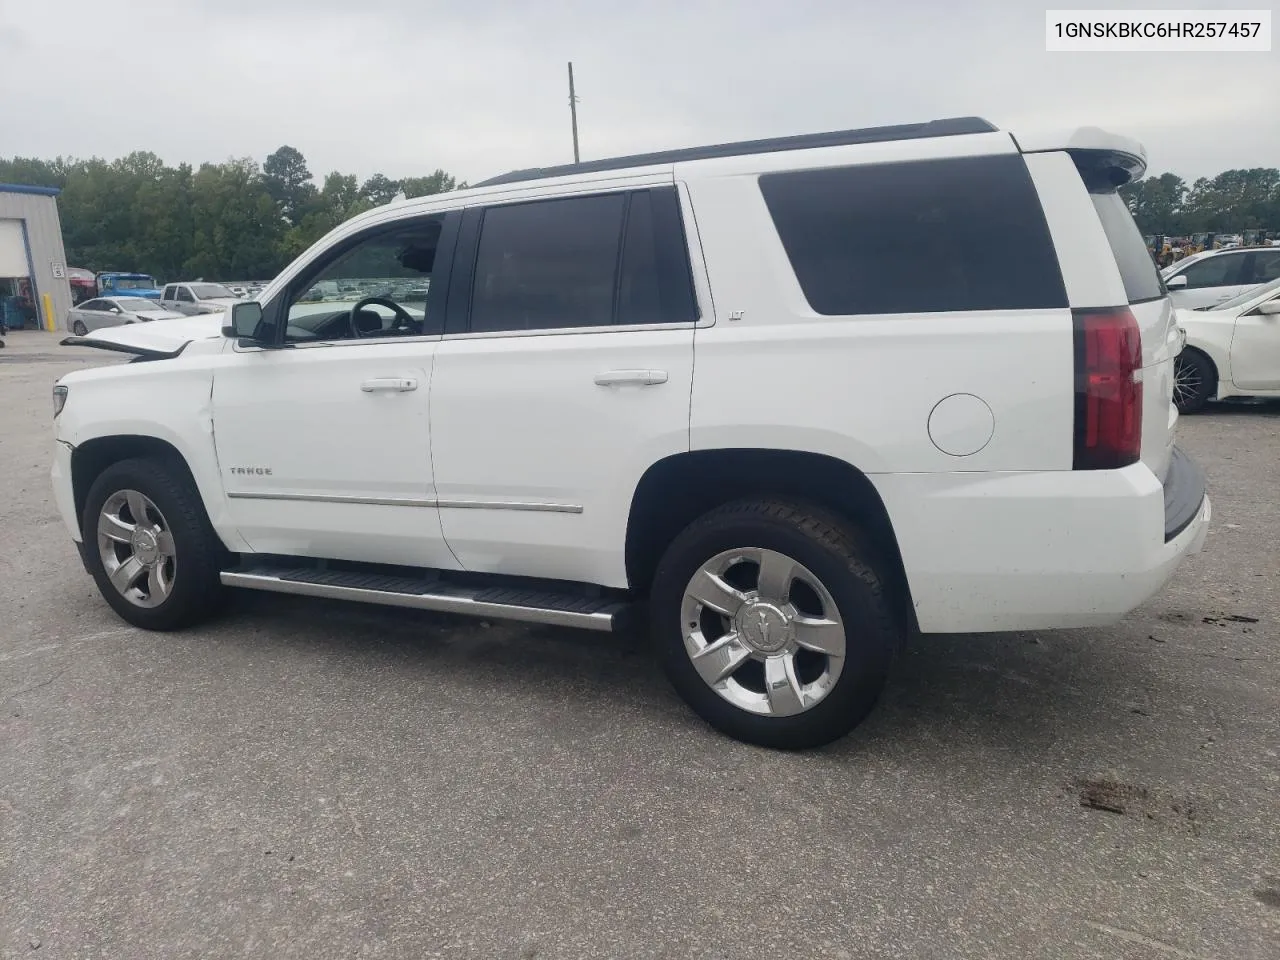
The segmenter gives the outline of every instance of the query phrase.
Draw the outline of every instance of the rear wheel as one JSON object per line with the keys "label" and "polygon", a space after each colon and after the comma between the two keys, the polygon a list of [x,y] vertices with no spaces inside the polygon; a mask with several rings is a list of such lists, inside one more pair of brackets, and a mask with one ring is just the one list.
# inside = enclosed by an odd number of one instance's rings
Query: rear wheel
{"label": "rear wheel", "polygon": [[106,602],[127,622],[146,629],[171,630],[196,623],[213,613],[223,595],[219,574],[225,549],[210,526],[197,490],[182,465],[165,458],[130,459],[111,465],[96,479],[87,496],[81,527],[88,565]]}
{"label": "rear wheel", "polygon": [[1209,358],[1196,349],[1184,349],[1175,360],[1174,371],[1174,401],[1180,413],[1193,413],[1201,411],[1216,391],[1217,383],[1216,372]]}
{"label": "rear wheel", "polygon": [[720,507],[691,524],[668,548],[655,575],[651,599],[654,636],[665,670],[678,692],[704,720],[728,735],[747,742],[790,750],[819,746],[843,736],[867,715],[881,692],[899,632],[883,582],[854,531],[822,510],[785,502],[745,501]]}

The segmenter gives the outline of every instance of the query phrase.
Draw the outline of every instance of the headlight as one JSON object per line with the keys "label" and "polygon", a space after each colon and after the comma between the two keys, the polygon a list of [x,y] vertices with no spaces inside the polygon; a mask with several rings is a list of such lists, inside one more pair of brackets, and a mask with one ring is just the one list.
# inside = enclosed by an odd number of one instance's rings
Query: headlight
{"label": "headlight", "polygon": [[52,392],[53,396],[54,416],[56,418],[62,411],[65,406],[69,390],[68,386],[57,384],[53,388]]}

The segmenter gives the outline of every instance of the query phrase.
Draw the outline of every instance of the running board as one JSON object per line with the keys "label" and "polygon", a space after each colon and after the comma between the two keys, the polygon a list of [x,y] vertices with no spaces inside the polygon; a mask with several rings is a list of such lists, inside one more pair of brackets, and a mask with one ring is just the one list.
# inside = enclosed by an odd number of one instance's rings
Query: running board
{"label": "running board", "polygon": [[439,580],[308,568],[288,569],[262,568],[221,572],[221,582],[227,586],[304,596],[353,601],[481,617],[488,617],[606,632],[615,631],[628,604],[609,598],[586,598],[540,590],[505,587],[467,587],[448,585]]}

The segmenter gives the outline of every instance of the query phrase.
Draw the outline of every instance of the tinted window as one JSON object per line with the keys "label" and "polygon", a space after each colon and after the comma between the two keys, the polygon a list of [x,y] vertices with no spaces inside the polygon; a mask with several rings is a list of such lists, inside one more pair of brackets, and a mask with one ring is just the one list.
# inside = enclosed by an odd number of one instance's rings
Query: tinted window
{"label": "tinted window", "polygon": [[92,312],[102,311],[106,309],[105,301],[99,299],[95,299],[82,303],[78,309],[86,311],[94,311]]}
{"label": "tinted window", "polygon": [[1243,282],[1250,283],[1264,283],[1280,277],[1280,251],[1269,251],[1265,252],[1255,252],[1249,255],[1251,260],[1249,275]]}
{"label": "tinted window", "polygon": [[829,315],[1051,308],[1068,305],[1057,261],[1034,187],[1020,156],[938,160],[781,173],[762,176],[759,185],[807,301],[816,312]]}
{"label": "tinted window", "polygon": [[471,311],[472,331],[524,330],[605,325],[612,323],[625,194],[562,199],[491,208],[485,211],[476,258]]}
{"label": "tinted window", "polygon": [[1192,289],[1234,285],[1244,282],[1241,278],[1242,268],[1245,264],[1245,254],[1233,254],[1207,258],[1192,264],[1178,275],[1187,277],[1187,289]]}
{"label": "tinted window", "polygon": [[175,290],[174,286],[170,285],[164,288],[161,297],[162,300],[174,300]]}
{"label": "tinted window", "polygon": [[176,291],[176,300],[184,302],[194,302],[194,298],[189,290],[184,287],[178,287]]}
{"label": "tinted window", "polygon": [[1150,253],[1124,201],[1112,186],[1090,187],[1090,195],[1120,272],[1127,299],[1131,303],[1160,298],[1165,295],[1164,287]]}
{"label": "tinted window", "polygon": [[673,187],[632,193],[627,212],[618,300],[617,322],[621,324],[682,323],[695,322],[698,318],[686,239],[682,224],[678,197]]}

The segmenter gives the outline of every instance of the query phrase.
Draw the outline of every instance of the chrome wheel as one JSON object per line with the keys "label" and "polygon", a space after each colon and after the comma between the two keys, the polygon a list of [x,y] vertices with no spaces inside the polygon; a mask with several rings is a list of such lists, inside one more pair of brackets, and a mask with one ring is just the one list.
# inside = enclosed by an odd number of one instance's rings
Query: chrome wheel
{"label": "chrome wheel", "polygon": [[1196,403],[1200,397],[1205,385],[1202,373],[1198,365],[1180,358],[1175,362],[1174,377],[1174,402],[1180,408]]}
{"label": "chrome wheel", "polygon": [[701,565],[686,587],[681,608],[685,649],[696,671],[709,686],[732,705],[755,714],[780,717],[803,713],[822,701],[837,683],[845,662],[846,638],[844,625],[832,595],[812,572],[784,553],[762,548],[745,548],[722,552]]}
{"label": "chrome wheel", "polygon": [[101,508],[97,529],[98,547],[105,572],[115,589],[132,604],[146,608],[157,607],[170,596],[176,572],[176,552],[170,528],[161,512],[149,498],[134,490],[119,490],[109,496]]}

